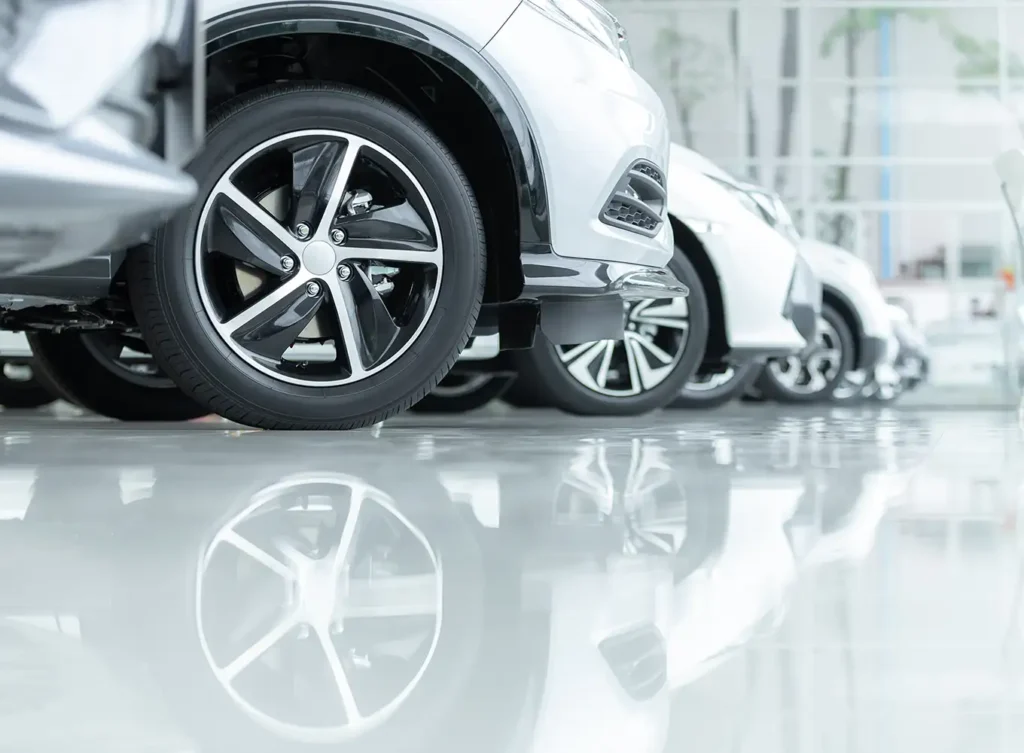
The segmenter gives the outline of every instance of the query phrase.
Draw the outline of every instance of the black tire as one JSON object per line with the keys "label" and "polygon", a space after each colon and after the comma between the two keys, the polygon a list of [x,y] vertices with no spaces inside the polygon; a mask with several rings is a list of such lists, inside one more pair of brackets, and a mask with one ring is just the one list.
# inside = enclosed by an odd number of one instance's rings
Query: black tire
{"label": "black tire", "polygon": [[[480,211],[466,177],[450,152],[422,123],[396,105],[376,95],[334,84],[304,82],[274,86],[242,96],[213,118],[204,147],[189,168],[199,184],[199,199],[190,210],[180,213],[157,234],[154,244],[129,253],[127,272],[133,309],[156,361],[188,395],[213,412],[240,423],[271,429],[351,429],[375,424],[417,403],[449,372],[472,333],[482,301],[486,252]],[[443,244],[444,273],[436,293],[436,307],[415,342],[388,367],[360,381],[341,386],[316,387],[279,381],[246,363],[220,338],[202,307],[194,265],[196,232],[205,201],[224,172],[250,149],[277,136],[305,129],[331,129],[370,139],[394,155],[416,177],[434,205]]]}
{"label": "black tire", "polygon": [[86,410],[106,417],[127,421],[187,421],[207,416],[210,411],[189,398],[168,380],[166,386],[143,386],[118,375],[113,368],[100,362],[94,354],[82,341],[82,335],[75,333],[58,334],[39,332],[27,335],[33,353],[37,379],[43,387],[61,398]]}
{"label": "black tire", "polygon": [[760,364],[750,363],[734,367],[732,377],[726,382],[707,389],[694,389],[692,381],[687,384],[669,407],[673,409],[684,410],[706,410],[726,405],[743,395],[760,373]]}
{"label": "black tire", "polygon": [[[38,381],[35,369],[31,361],[0,359],[0,406],[9,410],[26,410],[40,408],[56,402],[57,396]],[[7,373],[9,367],[32,370],[23,378],[17,378]]]}
{"label": "black tire", "polygon": [[512,352],[512,359],[517,368],[522,390],[535,395],[546,404],[572,414],[588,416],[622,416],[639,415],[663,408],[671,403],[694,373],[703,359],[709,333],[709,317],[707,299],[698,274],[692,264],[677,248],[669,266],[672,271],[689,289],[689,334],[683,353],[670,375],[654,388],[637,395],[622,397],[606,396],[587,388],[568,373],[560,358],[557,348],[539,333],[533,349]]}
{"label": "black tire", "polygon": [[516,379],[501,397],[502,401],[513,407],[520,409],[538,409],[550,407],[543,395],[539,394],[530,385],[524,384],[522,380]]}
{"label": "black tire", "polygon": [[842,315],[835,308],[823,303],[821,316],[836,331],[841,358],[839,367],[834,375],[826,380],[824,387],[814,392],[795,392],[778,380],[771,366],[771,362],[762,372],[756,383],[756,387],[761,391],[765,399],[792,404],[808,404],[829,401],[846,373],[854,367],[855,343],[851,328]]}
{"label": "black tire", "polygon": [[[432,393],[411,408],[412,412],[450,414],[463,413],[480,409],[501,397],[514,381],[516,377],[501,375],[471,374],[449,374],[439,384]],[[481,380],[477,386],[473,386],[466,380],[471,380],[475,377],[487,377],[486,381]],[[465,389],[457,389],[461,384]]]}

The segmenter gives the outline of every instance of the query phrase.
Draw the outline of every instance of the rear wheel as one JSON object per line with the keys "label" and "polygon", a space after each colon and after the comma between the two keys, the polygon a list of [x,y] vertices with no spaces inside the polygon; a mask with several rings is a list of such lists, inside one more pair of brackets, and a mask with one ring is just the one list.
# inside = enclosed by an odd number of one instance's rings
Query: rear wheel
{"label": "rear wheel", "polygon": [[514,381],[516,377],[483,373],[460,373],[447,375],[432,393],[411,408],[414,412],[427,413],[462,413],[480,409],[502,396]]}
{"label": "rear wheel", "polygon": [[707,301],[696,270],[678,249],[669,265],[672,271],[690,290],[689,297],[660,300],[648,299],[625,304],[626,332],[623,340],[608,340],[572,345],[553,345],[539,334],[534,349],[512,352],[522,390],[545,403],[577,415],[638,415],[662,408],[671,403],[694,373],[703,358],[708,336],[709,320]]}
{"label": "rear wheel", "polygon": [[190,168],[200,186],[198,203],[165,226],[154,245],[129,255],[128,269],[133,308],[157,360],[187,394],[220,415],[252,426],[287,429],[347,429],[374,424],[418,402],[446,375],[471,335],[483,296],[485,249],[481,216],[467,179],[449,151],[423,124],[397,106],[377,96],[346,87],[317,83],[280,85],[244,96],[214,120],[203,149]]}
{"label": "rear wheel", "polygon": [[28,335],[39,382],[53,394],[94,413],[125,421],[183,421],[204,417],[209,411],[186,396],[158,367],[146,351],[146,344],[139,338],[112,332],[73,333],[57,334],[39,332]]}
{"label": "rear wheel", "polygon": [[786,358],[770,360],[756,383],[765,398],[787,403],[809,403],[825,401],[830,399],[854,364],[854,339],[851,329],[839,312],[826,304],[822,307],[814,346],[801,353]]}
{"label": "rear wheel", "polygon": [[757,377],[761,366],[756,362],[739,366],[730,366],[724,372],[696,376],[687,383],[679,395],[669,407],[675,409],[689,409],[704,410],[722,406],[740,397]]}
{"label": "rear wheel", "polygon": [[545,408],[550,407],[544,396],[538,393],[532,386],[524,384],[522,380],[516,378],[511,385],[502,396],[502,401],[513,407],[521,409],[532,409]]}
{"label": "rear wheel", "polygon": [[0,406],[9,409],[33,409],[48,405],[56,401],[57,397],[36,379],[31,359],[0,359]]}

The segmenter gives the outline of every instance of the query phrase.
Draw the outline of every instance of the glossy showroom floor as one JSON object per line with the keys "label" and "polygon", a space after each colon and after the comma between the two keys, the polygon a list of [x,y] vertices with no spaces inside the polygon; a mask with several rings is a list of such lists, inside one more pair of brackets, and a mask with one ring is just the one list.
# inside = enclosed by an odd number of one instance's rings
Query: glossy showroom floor
{"label": "glossy showroom floor", "polygon": [[0,415],[0,751],[146,753],[327,750],[378,753],[773,753],[1004,752],[1024,750],[1024,540],[1020,528],[1024,441],[1015,417],[1000,413],[812,412],[745,406],[714,414],[657,416],[643,428],[526,411],[446,419],[405,418],[367,432],[339,435],[250,432],[215,423],[160,428]]}

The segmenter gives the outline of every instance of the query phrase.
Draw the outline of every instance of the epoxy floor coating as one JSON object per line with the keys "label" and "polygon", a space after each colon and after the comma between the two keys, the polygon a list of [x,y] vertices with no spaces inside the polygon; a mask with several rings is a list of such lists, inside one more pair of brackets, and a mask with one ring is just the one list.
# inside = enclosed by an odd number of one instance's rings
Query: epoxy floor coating
{"label": "epoxy floor coating", "polygon": [[1024,540],[1019,529],[1024,442],[1015,417],[1008,414],[861,410],[814,411],[742,406],[712,414],[664,414],[640,421],[588,421],[535,411],[436,419],[411,416],[362,433],[288,434],[249,431],[221,423],[155,427],[4,414],[0,421],[0,750],[14,752],[367,751],[373,753],[658,753],[873,753],[892,751],[1024,751]]}

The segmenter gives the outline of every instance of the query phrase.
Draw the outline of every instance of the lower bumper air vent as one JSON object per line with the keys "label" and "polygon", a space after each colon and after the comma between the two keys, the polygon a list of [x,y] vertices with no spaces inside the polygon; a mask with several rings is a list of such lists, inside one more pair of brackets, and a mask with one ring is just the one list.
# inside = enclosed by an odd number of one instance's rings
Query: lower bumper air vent
{"label": "lower bumper air vent", "polygon": [[667,200],[666,181],[664,173],[650,162],[638,161],[632,165],[616,186],[615,190],[602,211],[601,220],[606,224],[650,237],[657,235],[662,228]]}
{"label": "lower bumper air vent", "polygon": [[630,697],[638,701],[647,701],[656,696],[667,684],[667,651],[664,636],[655,625],[647,624],[636,628],[610,636],[600,642],[599,649],[621,686]]}

